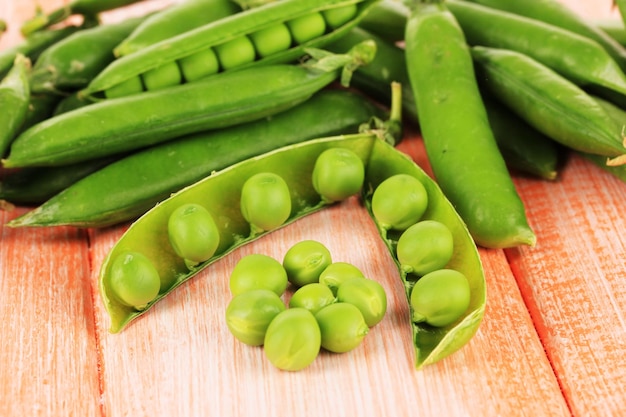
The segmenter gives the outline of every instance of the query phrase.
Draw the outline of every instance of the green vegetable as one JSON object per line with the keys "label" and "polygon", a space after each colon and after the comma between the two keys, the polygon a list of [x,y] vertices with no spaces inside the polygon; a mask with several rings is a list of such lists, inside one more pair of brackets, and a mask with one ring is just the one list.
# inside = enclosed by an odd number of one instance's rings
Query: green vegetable
{"label": "green vegetable", "polygon": [[339,287],[342,283],[353,278],[365,278],[364,274],[359,268],[352,264],[347,262],[332,262],[320,273],[318,282],[328,287],[335,296]]}
{"label": "green vegetable", "polygon": [[[182,135],[212,129],[223,128],[277,114],[309,99],[312,95],[337,79],[344,67],[367,63],[369,58],[375,52],[373,44],[364,43],[357,46],[349,54],[337,55],[318,50],[320,57],[298,65],[271,65],[225,73],[194,83],[122,98],[107,100],[80,108],[47,120],[22,133],[13,143],[9,156],[3,161],[5,167],[18,167],[40,165],[59,165],[116,154],[170,140]],[[348,82],[350,72],[343,72],[342,77],[344,82]],[[94,129],[94,123],[101,127]]]}
{"label": "green vegetable", "polygon": [[304,308],[290,308],[280,313],[272,320],[267,329],[264,341],[264,352],[269,361],[279,369],[289,371],[296,371],[304,369],[312,363],[318,355],[321,347],[321,338],[320,329],[313,314]]}
{"label": "green vegetable", "polygon": [[[248,38],[254,38],[254,33],[281,24],[289,25],[301,18],[328,10],[353,4],[357,5],[357,14],[349,21],[341,26],[302,43],[291,32],[291,38],[295,40],[290,47],[269,56],[258,55],[257,59],[251,59],[249,54],[244,64],[237,62],[236,69],[241,69],[254,66],[294,62],[307,54],[308,49],[314,47],[318,48],[336,39],[354,27],[376,0],[301,0],[299,1],[278,1],[240,12],[179,35],[151,45],[141,50],[120,58],[107,67],[83,92],[85,96],[100,98],[106,95],[106,91],[134,79],[138,79],[146,72],[164,65],[190,59],[195,53],[205,54],[207,50],[224,49],[222,45],[243,42]],[[231,67],[234,60],[238,61],[236,55],[224,53],[222,59],[226,59],[230,63],[225,67]],[[220,63],[223,71],[225,65]]]}
{"label": "green vegetable", "polygon": [[261,233],[265,231],[270,231],[279,227],[290,217],[292,204],[290,192],[286,182],[279,175],[269,172],[263,172],[252,175],[243,185],[241,195],[240,206],[243,217],[251,224],[251,234]]}
{"label": "green vegetable", "polygon": [[290,31],[292,37],[295,42],[299,44],[302,44],[308,41],[319,37],[325,33],[326,29],[326,22],[322,14],[317,12],[308,14],[291,19],[286,21],[286,24]]}
{"label": "green vegetable", "polygon": [[623,145],[621,131],[615,128],[614,124],[602,107],[580,88],[540,63],[525,55],[514,51],[474,46],[472,53],[480,73],[480,77],[485,88],[512,111],[536,129],[563,145],[573,149],[605,156],[609,158],[607,165],[620,165],[626,162],[626,149]]}
{"label": "green vegetable", "polygon": [[607,34],[621,45],[626,47],[626,29],[624,23],[621,19],[613,17],[607,18],[601,18],[592,20],[593,25],[600,29]]}
{"label": "green vegetable", "polygon": [[5,155],[11,144],[19,132],[27,117],[30,100],[30,89],[28,79],[31,69],[31,60],[22,55],[18,55],[12,68],[7,75],[7,76],[0,80],[0,115],[0,155]]}
{"label": "green vegetable", "polygon": [[360,310],[354,305],[342,302],[337,302],[324,307],[315,314],[315,318],[318,322],[321,333],[321,346],[326,350],[337,353],[344,353],[352,350],[359,346],[369,331],[368,327]]}
{"label": "green vegetable", "polygon": [[160,279],[159,274],[149,259],[139,252],[128,251],[118,255],[112,263],[109,281],[112,295],[118,299],[120,303],[137,310],[143,310],[149,302],[153,301],[158,294],[160,289]]}
{"label": "green vegetable", "polygon": [[202,206],[190,203],[181,206],[172,213],[168,221],[168,232],[170,243],[177,254],[192,265],[205,261],[214,255],[219,243],[219,231],[212,215]]}
{"label": "green vegetable", "polygon": [[501,154],[488,121],[487,114],[478,88],[470,51],[461,29],[453,16],[442,3],[417,3],[413,7],[406,28],[406,60],[411,84],[416,100],[421,131],[429,160],[435,177],[466,223],[476,242],[483,247],[501,248],[535,244],[536,238],[527,221],[524,206],[517,192]]}
{"label": "green vegetable", "polygon": [[148,17],[114,48],[114,55],[118,57],[134,53],[156,43],[195,29],[204,25],[234,14],[242,10],[235,2],[228,0],[186,0],[171,5],[166,8],[155,13]]}
{"label": "green vegetable", "polygon": [[237,295],[232,298],[227,307],[225,314],[226,324],[230,331],[236,339],[250,346],[259,346],[263,344],[268,327],[271,321],[280,313],[286,309],[285,305],[278,295],[271,290],[263,289],[254,289],[243,292]]}
{"label": "green vegetable", "polygon": [[269,256],[261,254],[251,254],[240,259],[232,271],[229,280],[229,287],[233,295],[238,295],[251,290],[260,289],[266,289],[271,291],[280,297],[284,293],[288,284],[287,273],[279,261]]}
{"label": "green vegetable", "polygon": [[303,286],[299,288],[294,292],[289,301],[289,308],[299,307],[304,308],[315,314],[322,308],[335,302],[335,297],[329,287],[323,284],[314,282]]}
{"label": "green vegetable", "polygon": [[460,272],[450,269],[441,269],[425,275],[418,280],[411,293],[410,304],[413,311],[412,320],[417,323],[424,322],[432,326],[440,327],[451,325],[464,314],[470,303],[470,286],[465,276]]}
{"label": "green vegetable", "polygon": [[[79,226],[100,227],[134,219],[174,192],[232,164],[277,148],[315,138],[356,131],[359,125],[380,114],[379,109],[359,95],[342,90],[332,89],[321,91],[305,102],[269,118],[206,133],[200,133],[157,145],[122,158],[76,182],[85,172],[81,167],[88,169],[104,159],[82,162],[69,166],[25,168],[20,172],[33,172],[26,179],[11,181],[16,186],[10,186],[8,177],[2,184],[0,195],[11,196],[11,202],[21,195],[20,188],[27,186],[37,198],[51,198],[41,206],[10,222],[12,226],[46,226],[64,224]],[[66,182],[52,187],[47,180],[50,172],[55,172],[51,178],[67,178]],[[299,129],[293,129],[294,120],[298,121]],[[324,118],[323,114],[334,114]]]}
{"label": "green vegetable", "polygon": [[343,200],[358,193],[363,185],[364,175],[364,168],[363,163],[357,155],[346,149],[334,148],[326,151],[321,154],[316,161],[312,176],[313,187],[321,195],[323,200],[330,202],[335,202]]}
{"label": "green vegetable", "polygon": [[363,18],[359,24],[360,27],[368,32],[376,34],[387,41],[392,42],[396,42],[404,40],[406,18],[408,14],[408,8],[402,1],[392,0],[383,0],[378,2],[373,6],[371,11]]}
{"label": "green vegetable", "polygon": [[291,284],[297,287],[301,287],[312,283],[319,282],[319,277],[323,270],[332,263],[332,255],[326,246],[320,242],[313,240],[305,240],[297,243],[290,247],[284,256],[282,264],[287,272],[288,279]]}
{"label": "green vegetable", "polygon": [[398,241],[396,250],[398,259],[403,269],[408,273],[415,274],[421,276],[433,271],[444,267],[449,262],[453,255],[454,251],[454,244],[452,234],[446,225],[440,222],[432,220],[423,220],[411,226],[402,233]]}
{"label": "green vegetable", "polygon": [[351,278],[341,283],[338,288],[337,293],[337,302],[349,303],[357,307],[361,313],[368,327],[372,327],[379,323],[384,318],[387,308],[387,299],[385,291],[381,284],[371,279]]}
{"label": "green vegetable", "polygon": [[399,174],[387,179],[378,186],[374,192],[372,199],[372,210],[376,219],[383,228],[403,231],[418,221],[423,215],[428,205],[427,194],[426,190],[420,181],[411,175]]}

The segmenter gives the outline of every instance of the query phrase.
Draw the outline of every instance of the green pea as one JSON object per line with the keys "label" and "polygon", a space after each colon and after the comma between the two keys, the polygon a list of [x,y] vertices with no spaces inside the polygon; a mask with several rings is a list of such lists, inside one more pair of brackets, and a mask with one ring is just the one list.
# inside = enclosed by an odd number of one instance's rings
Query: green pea
{"label": "green pea", "polygon": [[231,272],[229,280],[229,287],[232,294],[237,295],[250,290],[257,289],[268,289],[280,296],[285,292],[288,283],[287,274],[280,262],[269,256],[261,254],[250,254],[240,259]]}
{"label": "green pea", "polygon": [[338,7],[322,11],[322,14],[327,24],[332,28],[337,28],[351,20],[357,13],[357,4],[351,4],[344,6]]}
{"label": "green pea", "polygon": [[132,77],[127,80],[120,83],[112,87],[105,90],[104,94],[107,99],[117,98],[139,93],[145,90],[144,88],[141,77],[137,76],[138,77]]}
{"label": "green pea", "polygon": [[139,310],[144,309],[147,304],[156,298],[160,289],[160,279],[159,274],[152,262],[144,255],[138,252],[126,252],[117,256],[111,265],[110,276],[110,285],[113,292],[123,305],[134,307]]}
{"label": "green pea", "polygon": [[225,314],[227,326],[235,338],[244,343],[251,346],[259,346],[263,344],[266,332],[270,323],[278,314],[286,309],[285,305],[278,295],[272,291],[265,289],[256,289],[247,291],[237,295],[232,298],[227,307]]}
{"label": "green pea", "polygon": [[377,221],[383,229],[404,230],[419,221],[426,210],[428,203],[428,195],[426,189],[420,181],[411,175],[405,174],[398,174],[388,178],[378,185],[373,194],[371,204],[373,214]]}
{"label": "green pea", "polygon": [[291,371],[298,371],[310,365],[318,355],[321,348],[321,335],[320,328],[313,314],[305,308],[289,308],[280,313],[272,320],[267,329],[264,341],[264,351],[266,356],[273,365],[282,370]]}
{"label": "green pea", "polygon": [[459,319],[469,306],[470,300],[470,285],[464,274],[452,269],[441,269],[425,275],[415,283],[410,296],[410,305],[413,311],[412,320],[417,323],[424,322],[437,327],[447,326]]}
{"label": "green pea", "polygon": [[179,256],[193,264],[196,264],[207,260],[213,256],[219,244],[220,236],[218,228],[210,212],[201,205],[192,203],[182,205],[174,210],[170,216],[168,222],[168,230],[169,240],[174,250]]}
{"label": "green pea", "polygon": [[281,23],[255,32],[249,35],[256,50],[257,54],[261,57],[266,57],[284,50],[288,49],[291,45],[292,40],[291,35],[287,26]]}
{"label": "green pea", "polygon": [[337,290],[337,302],[342,302],[351,304],[357,307],[361,312],[368,327],[373,327],[383,319],[387,309],[387,299],[385,290],[380,283],[371,279],[353,278],[342,283]]}
{"label": "green pea", "polygon": [[361,189],[363,185],[365,173],[363,161],[352,150],[337,147],[328,149],[321,153],[316,160],[312,174],[312,180],[314,188],[324,201],[331,202],[340,201],[358,193]]}
{"label": "green pea", "polygon": [[143,83],[147,91],[148,90],[156,90],[173,86],[178,85],[182,83],[182,76],[179,68],[177,62],[170,62],[154,69],[148,71],[142,75]]}
{"label": "green pea", "polygon": [[217,56],[215,52],[211,47],[182,58],[177,62],[184,78],[187,82],[192,82],[205,77],[219,72],[219,64]]}
{"label": "green pea", "polygon": [[447,226],[437,221],[431,220],[423,220],[411,226],[402,233],[397,243],[397,258],[405,272],[419,275],[423,275],[433,271],[444,267],[452,257],[454,247],[452,234]]}
{"label": "green pea", "polygon": [[319,282],[327,286],[336,295],[338,287],[347,280],[354,278],[366,278],[360,269],[352,264],[345,262],[333,262],[323,270],[319,277]]}
{"label": "green pea", "polygon": [[301,44],[318,37],[324,34],[326,30],[326,23],[321,13],[316,12],[314,13],[292,19],[286,22],[287,25],[291,33],[292,37],[297,44]]}
{"label": "green pea", "polygon": [[332,352],[339,353],[347,352],[357,347],[368,333],[369,329],[360,310],[355,306],[351,304],[342,302],[337,302],[321,309],[314,315],[317,321],[321,332],[321,346],[325,349]]}
{"label": "green pea", "polygon": [[288,279],[294,286],[299,287],[312,283],[319,282],[319,277],[321,273],[326,267],[332,263],[332,257],[329,250],[320,242],[313,240],[303,240],[290,247],[284,256],[283,262],[283,266],[287,272]]}
{"label": "green pea", "polygon": [[215,46],[215,51],[222,69],[227,70],[254,61],[256,57],[256,52],[253,44],[249,38],[245,36],[240,36],[224,43]]}
{"label": "green pea", "polygon": [[267,172],[263,172],[252,176],[244,183],[241,194],[241,200],[240,204],[242,214],[247,221],[251,224],[252,232],[257,233],[274,229],[282,225],[289,217],[291,213],[291,200],[289,188],[286,183],[279,175]]}
{"label": "green pea", "polygon": [[325,285],[318,283],[311,283],[301,287],[295,291],[289,301],[289,307],[291,308],[298,307],[305,308],[314,314],[322,308],[335,302],[335,297],[331,290]]}

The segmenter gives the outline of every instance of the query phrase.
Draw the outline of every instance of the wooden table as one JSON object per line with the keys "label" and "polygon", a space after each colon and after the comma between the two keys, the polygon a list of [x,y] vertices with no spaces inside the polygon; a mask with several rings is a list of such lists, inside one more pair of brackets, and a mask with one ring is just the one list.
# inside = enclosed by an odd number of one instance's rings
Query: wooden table
{"label": "wooden table", "polygon": [[[515,175],[515,182],[527,207],[529,219],[538,237],[537,246],[502,250],[480,250],[488,286],[488,301],[485,318],[476,336],[458,353],[421,371],[415,370],[406,302],[398,275],[366,212],[354,200],[305,218],[233,253],[178,290],[120,334],[108,334],[108,321],[96,286],[99,264],[126,226],[97,230],[82,230],[66,227],[43,229],[1,229],[0,250],[0,416],[315,416],[356,417],[405,416],[613,416],[626,415],[626,236],[626,185],[578,157],[571,157],[557,182],[548,182]],[[224,324],[224,311],[230,296],[227,284],[228,273],[242,255],[261,252],[281,259],[288,247],[301,239],[316,239],[328,245],[335,259],[351,262],[384,285],[389,297],[388,314],[355,351],[340,355],[324,353],[303,372],[282,372],[270,365],[259,348],[252,348],[235,341]],[[18,24],[33,13],[36,0],[1,0],[0,17],[10,23],[10,31],[1,37],[0,49],[19,41]],[[589,17],[612,16],[611,0],[567,0],[573,9]],[[104,15],[110,21],[165,5],[168,1],[150,1]],[[427,162],[418,135],[411,133],[400,147],[426,168]],[[0,214],[2,224],[27,210],[18,208]],[[39,1],[46,9],[64,3],[60,0]]]}

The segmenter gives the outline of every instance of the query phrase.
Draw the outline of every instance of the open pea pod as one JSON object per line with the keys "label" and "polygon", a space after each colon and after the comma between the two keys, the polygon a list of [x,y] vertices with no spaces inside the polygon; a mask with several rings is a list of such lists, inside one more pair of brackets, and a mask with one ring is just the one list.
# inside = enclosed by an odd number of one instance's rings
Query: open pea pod
{"label": "open pea pod", "polygon": [[[354,14],[346,21],[333,27],[330,22],[323,23],[326,28],[322,33],[318,34],[303,42],[296,41],[293,32],[291,42],[284,48],[275,49],[276,37],[270,39],[264,38],[252,53],[252,60],[237,64],[236,70],[260,64],[271,64],[292,62],[305,55],[307,48],[320,47],[340,37],[357,24],[377,0],[281,0],[243,11],[157,43],[116,60],[101,72],[80,94],[96,99],[112,89],[130,82],[135,78],[144,76],[148,72],[176,64],[180,67],[186,65],[181,60],[191,59],[215,48],[230,42],[247,38],[252,39],[256,34],[316,13],[321,16],[330,11],[355,6]],[[259,48],[267,47],[273,51],[266,55]],[[224,65],[220,62],[215,71],[224,71]],[[240,49],[235,52],[240,56],[245,55]],[[181,81],[185,82],[183,74]]]}
{"label": "open pea pod", "polygon": [[[413,324],[413,333],[417,368],[433,363],[458,350],[474,335],[483,317],[486,295],[483,270],[476,247],[466,227],[452,206],[432,179],[410,159],[381,138],[381,130],[369,130],[358,134],[323,138],[281,148],[236,164],[214,174],[180,191],[153,208],[132,224],[107,255],[101,267],[99,286],[104,304],[111,320],[110,332],[118,332],[177,287],[220,258],[251,241],[262,237],[269,232],[254,233],[240,211],[240,193],[246,180],[256,173],[269,172],[280,175],[285,181],[290,191],[292,208],[290,216],[279,228],[292,223],[300,218],[328,206],[312,186],[312,173],[316,159],[324,150],[334,147],[347,148],[360,157],[364,164],[366,173],[362,196],[366,208],[370,209],[372,193],[376,186],[391,175],[403,173],[413,176],[423,183],[427,191],[429,204],[423,218],[437,220],[448,226],[453,235],[455,252],[447,267],[456,269],[468,278],[471,291],[470,305],[462,317],[449,326],[437,328],[424,324]],[[168,219],[176,209],[187,203],[199,204],[212,214],[220,236],[218,246],[212,258],[190,267],[172,248],[168,235]],[[139,253],[154,266],[160,280],[160,289],[156,297],[137,308],[122,302],[112,285],[113,267],[117,260],[131,253]],[[381,227],[381,235],[395,260],[395,235],[383,231]],[[414,283],[396,262],[408,297]]]}

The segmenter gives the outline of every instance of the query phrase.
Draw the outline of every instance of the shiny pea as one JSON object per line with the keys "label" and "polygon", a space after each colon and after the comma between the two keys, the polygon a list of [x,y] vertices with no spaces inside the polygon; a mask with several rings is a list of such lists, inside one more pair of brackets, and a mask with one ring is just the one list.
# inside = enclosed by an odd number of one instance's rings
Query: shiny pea
{"label": "shiny pea", "polygon": [[269,56],[287,49],[291,46],[292,38],[288,28],[285,24],[281,23],[252,33],[249,35],[258,55],[261,57]]}
{"label": "shiny pea", "polygon": [[354,278],[365,278],[363,272],[353,264],[345,262],[333,262],[323,270],[319,277],[319,282],[325,285],[336,295],[338,287],[345,281]]}
{"label": "shiny pea", "polygon": [[342,302],[351,304],[357,307],[362,314],[367,326],[371,328],[377,324],[384,318],[387,308],[387,299],[385,290],[381,284],[371,279],[353,278],[342,283],[337,290],[337,302]]}
{"label": "shiny pea", "polygon": [[144,88],[141,77],[137,76],[131,78],[112,87],[108,89],[104,92],[106,98],[108,99],[117,98],[139,93],[145,90]]}
{"label": "shiny pea", "polygon": [[229,279],[229,287],[232,294],[237,295],[250,290],[257,289],[268,289],[280,296],[285,292],[288,283],[287,274],[280,262],[269,256],[261,254],[250,254],[240,259],[231,272]]}
{"label": "shiny pea", "polygon": [[192,82],[210,75],[217,73],[219,70],[219,62],[215,52],[211,47],[182,58],[178,62],[179,66],[184,79],[188,82]]}
{"label": "shiny pea", "polygon": [[160,288],[160,279],[159,274],[152,262],[144,255],[138,252],[125,252],[117,256],[111,265],[110,276],[110,287],[121,303],[135,308],[141,310],[158,295]]}
{"label": "shiny pea", "polygon": [[313,314],[305,308],[289,308],[278,314],[270,323],[267,329],[264,340],[264,353],[271,363],[279,369],[289,371],[297,371],[305,368],[311,364],[318,355],[321,348],[321,335],[320,328]]}
{"label": "shiny pea", "polygon": [[288,21],[286,23],[291,33],[292,37],[297,44],[301,44],[318,37],[324,34],[326,30],[326,23],[321,13],[317,12],[295,18]]}
{"label": "shiny pea", "polygon": [[420,220],[426,210],[428,203],[428,197],[426,189],[420,181],[411,175],[405,174],[399,174],[389,177],[377,186],[372,196],[371,205],[372,211],[377,221],[383,229],[401,230],[402,231]]}
{"label": "shiny pea", "polygon": [[169,240],[173,248],[178,255],[192,264],[200,263],[212,257],[217,249],[220,240],[220,236],[218,228],[210,212],[201,205],[193,203],[187,203],[179,207],[173,211],[168,220],[168,232]]}
{"label": "shiny pea", "polygon": [[181,84],[182,78],[179,66],[176,62],[170,62],[154,69],[148,71],[142,75],[143,83],[146,90],[156,90]]}
{"label": "shiny pea", "polygon": [[317,321],[321,332],[321,346],[325,349],[332,352],[339,353],[347,352],[359,346],[364,338],[368,334],[369,329],[360,310],[355,306],[351,304],[342,302],[337,302],[321,309],[314,315]]}
{"label": "shiny pea", "polygon": [[256,57],[256,53],[252,41],[246,36],[241,36],[215,46],[215,51],[222,69],[227,70],[254,61]]}
{"label": "shiny pea", "polygon": [[295,291],[289,301],[289,307],[291,308],[298,307],[305,308],[315,314],[322,308],[335,302],[335,297],[331,290],[326,285],[318,283],[311,283],[301,287]]}
{"label": "shiny pea", "polygon": [[358,193],[362,188],[365,175],[365,171],[363,162],[356,153],[348,149],[336,147],[327,149],[319,155],[315,162],[312,174],[312,180],[314,189],[318,192],[324,201],[331,202],[340,201]]}
{"label": "shiny pea", "polygon": [[470,288],[469,283],[465,275],[458,271],[450,269],[441,269],[422,276],[415,284],[410,295],[410,304],[412,311],[412,320],[417,323],[425,322],[433,326],[440,327],[450,325],[462,316],[469,306],[470,300]]}
{"label": "shiny pea", "polygon": [[344,6],[338,7],[322,11],[322,14],[327,24],[332,28],[337,28],[351,20],[357,13],[357,4],[351,4]]}
{"label": "shiny pea", "polygon": [[264,172],[253,175],[245,182],[242,189],[240,205],[242,214],[247,221],[251,224],[252,232],[257,233],[274,229],[282,225],[288,218],[291,212],[291,199],[289,189],[285,181],[279,175],[268,172]]}
{"label": "shiny pea", "polygon": [[236,339],[248,345],[255,346],[259,346],[263,344],[266,332],[270,323],[278,314],[286,309],[285,305],[278,295],[272,291],[265,289],[256,289],[243,292],[233,297],[227,307],[225,314],[226,324],[230,331]]}
{"label": "shiny pea", "polygon": [[397,243],[397,257],[404,271],[419,275],[423,275],[433,271],[444,267],[452,257],[454,248],[452,233],[447,226],[440,222],[433,220],[423,220],[411,226],[402,233]]}
{"label": "shiny pea", "polygon": [[326,267],[332,263],[332,257],[330,252],[326,246],[319,242],[314,240],[303,240],[290,247],[283,257],[283,266],[287,273],[288,279],[294,286],[299,287],[312,283],[319,282],[319,277],[321,273]]}

